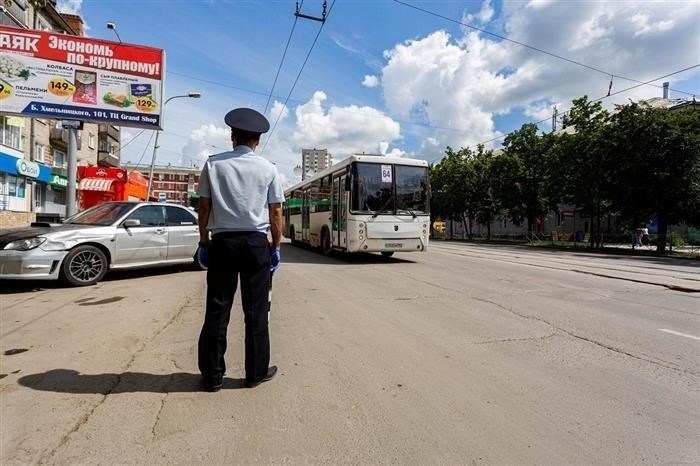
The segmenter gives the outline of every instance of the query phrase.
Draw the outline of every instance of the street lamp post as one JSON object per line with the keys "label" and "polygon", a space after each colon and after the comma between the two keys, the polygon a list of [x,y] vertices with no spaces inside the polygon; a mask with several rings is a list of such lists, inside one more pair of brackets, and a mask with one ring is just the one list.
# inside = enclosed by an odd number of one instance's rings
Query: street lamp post
{"label": "street lamp post", "polygon": [[[150,199],[153,182],[153,176],[157,152],[158,146],[158,141],[160,130],[157,130],[156,134],[152,157],[149,171],[147,191],[147,201]],[[187,94],[173,96],[165,100],[162,109],[161,115],[161,119],[163,119],[166,104],[170,101],[177,98],[200,98],[202,93],[196,92],[191,92]]]}

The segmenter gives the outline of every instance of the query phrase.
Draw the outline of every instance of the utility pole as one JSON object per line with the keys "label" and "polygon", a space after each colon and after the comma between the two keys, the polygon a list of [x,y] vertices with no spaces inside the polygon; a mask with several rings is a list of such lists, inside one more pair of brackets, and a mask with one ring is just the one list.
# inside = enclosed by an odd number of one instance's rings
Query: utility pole
{"label": "utility pole", "polygon": [[556,106],[553,107],[552,124],[552,132],[555,132],[557,129],[557,125],[558,111]]}

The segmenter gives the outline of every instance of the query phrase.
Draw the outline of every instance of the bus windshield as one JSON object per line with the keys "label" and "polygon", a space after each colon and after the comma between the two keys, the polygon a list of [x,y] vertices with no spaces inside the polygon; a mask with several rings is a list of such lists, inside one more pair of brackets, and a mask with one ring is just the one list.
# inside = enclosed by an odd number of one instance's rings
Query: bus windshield
{"label": "bus windshield", "polygon": [[429,214],[428,199],[428,172],[427,167],[357,162],[353,167],[353,191],[351,205],[351,211],[355,213],[408,215]]}

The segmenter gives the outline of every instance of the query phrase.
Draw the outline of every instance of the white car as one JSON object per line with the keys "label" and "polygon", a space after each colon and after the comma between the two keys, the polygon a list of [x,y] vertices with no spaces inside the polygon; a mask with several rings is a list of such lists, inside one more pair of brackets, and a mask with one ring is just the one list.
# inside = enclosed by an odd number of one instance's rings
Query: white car
{"label": "white car", "polygon": [[0,230],[0,279],[60,279],[73,286],[82,286],[95,284],[103,278],[109,269],[121,269],[187,263],[198,265],[197,252],[199,233],[196,214],[184,207],[176,204],[148,202],[109,202],[92,207],[67,219],[62,223],[46,223],[36,222],[27,227]]}

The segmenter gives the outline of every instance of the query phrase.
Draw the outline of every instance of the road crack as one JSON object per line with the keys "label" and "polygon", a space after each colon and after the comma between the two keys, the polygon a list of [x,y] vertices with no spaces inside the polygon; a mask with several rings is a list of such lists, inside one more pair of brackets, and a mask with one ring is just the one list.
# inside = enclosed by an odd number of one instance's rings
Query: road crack
{"label": "road crack", "polygon": [[[87,423],[97,409],[104,404],[107,399],[122,382],[122,375],[130,370],[134,363],[137,357],[151,342],[155,340],[183,314],[186,309],[190,306],[192,300],[189,296],[167,322],[149,338],[143,341],[141,345],[132,355],[126,365],[121,374],[117,374],[116,380],[97,403],[87,413],[82,416],[69,432],[63,436],[56,447],[52,449],[49,453],[41,457],[37,463],[41,464],[45,463],[53,457],[63,446],[67,444],[71,436]],[[160,414],[163,408],[165,397],[161,401],[162,404],[157,416],[156,421],[152,429],[153,432],[159,420]]]}
{"label": "road crack", "polygon": [[554,332],[548,335],[529,337],[513,338],[501,339],[489,340],[475,343],[480,345],[487,344],[507,343],[512,342],[526,342],[543,341],[551,338],[559,334],[558,332]]}
{"label": "road crack", "polygon": [[545,324],[556,330],[556,331],[597,346],[609,351],[626,356],[655,365],[678,372],[685,373],[697,376],[695,372],[686,370],[672,363],[661,360],[652,359],[637,355],[613,346],[576,333],[556,325],[539,316],[523,314],[515,311],[494,301],[482,298],[473,297],[475,300],[493,305],[505,311],[522,318],[537,321]]}

